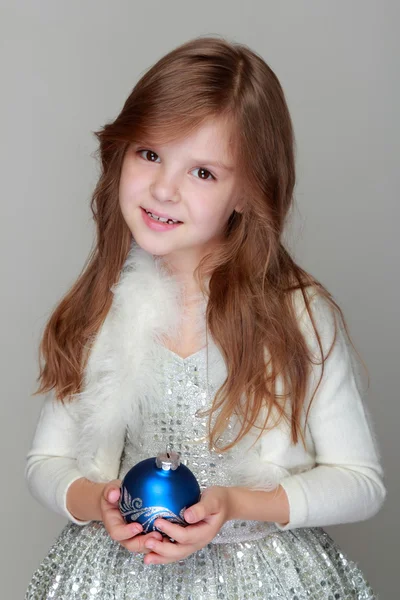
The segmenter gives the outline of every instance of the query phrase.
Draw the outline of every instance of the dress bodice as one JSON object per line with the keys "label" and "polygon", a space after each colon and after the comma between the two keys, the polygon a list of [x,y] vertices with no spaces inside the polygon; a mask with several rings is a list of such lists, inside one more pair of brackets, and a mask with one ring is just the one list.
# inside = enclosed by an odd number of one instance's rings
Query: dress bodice
{"label": "dress bodice", "polygon": [[[219,386],[208,379],[207,361],[219,359],[206,351],[207,346],[186,358],[182,358],[164,346],[160,364],[154,364],[154,369],[162,369],[164,388],[164,393],[159,402],[159,409],[155,410],[145,419],[139,433],[133,440],[127,434],[119,474],[121,480],[133,464],[164,451],[169,443],[174,450],[181,453],[181,462],[189,467],[195,475],[202,491],[206,488],[214,485],[227,486],[239,485],[235,475],[235,460],[238,455],[239,449],[236,445],[229,451],[221,453],[209,449],[206,435],[208,418],[199,416],[198,411],[209,407]],[[235,521],[226,522],[214,539],[213,543],[221,543],[262,538],[276,526],[272,523],[256,521]],[[232,440],[232,431],[230,423],[222,437],[223,444]]]}

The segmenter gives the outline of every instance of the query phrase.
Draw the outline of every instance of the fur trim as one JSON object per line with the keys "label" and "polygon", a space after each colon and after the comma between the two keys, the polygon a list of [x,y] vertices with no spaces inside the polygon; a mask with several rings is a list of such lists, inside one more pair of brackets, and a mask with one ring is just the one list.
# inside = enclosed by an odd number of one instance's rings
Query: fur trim
{"label": "fur trim", "polygon": [[[84,476],[93,481],[107,481],[117,477],[126,433],[133,439],[149,413],[157,408],[157,400],[162,393],[163,383],[152,365],[159,360],[164,336],[176,339],[185,320],[183,288],[179,282],[167,272],[160,259],[149,254],[133,242],[118,283],[112,289],[114,296],[111,307],[91,349],[85,374],[83,391],[76,395],[75,409],[80,429],[78,445],[78,467]],[[262,442],[264,435],[256,442],[252,433],[234,447],[235,467],[238,484],[255,489],[271,490],[277,486],[280,479],[290,473],[285,469],[264,459],[267,453]],[[227,374],[226,366],[221,353],[209,333],[207,341],[209,383],[218,388],[225,381]],[[199,296],[196,325],[199,337],[206,344],[206,326],[205,313],[208,299]]]}
{"label": "fur trim", "polygon": [[[118,283],[112,289],[114,296],[112,305],[92,347],[85,375],[84,389],[77,397],[76,407],[81,425],[81,433],[79,441],[78,466],[87,477],[98,482],[115,477],[127,425],[132,436],[137,431],[147,412],[152,410],[161,392],[161,381],[152,366],[162,350],[160,343],[164,336],[176,336],[184,317],[182,287],[177,280],[169,275],[159,259],[147,253],[133,242]],[[200,305],[198,329],[204,328],[204,314],[205,300]]]}

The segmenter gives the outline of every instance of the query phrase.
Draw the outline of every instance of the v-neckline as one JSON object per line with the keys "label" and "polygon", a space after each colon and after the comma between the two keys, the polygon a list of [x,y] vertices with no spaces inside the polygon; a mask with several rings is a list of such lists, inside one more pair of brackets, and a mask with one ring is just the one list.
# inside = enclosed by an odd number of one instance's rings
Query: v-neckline
{"label": "v-neckline", "polygon": [[184,358],[164,345],[160,346],[167,351],[167,352],[181,361],[184,362],[188,361],[201,353],[205,350],[207,346],[206,345],[197,351],[191,354]]}

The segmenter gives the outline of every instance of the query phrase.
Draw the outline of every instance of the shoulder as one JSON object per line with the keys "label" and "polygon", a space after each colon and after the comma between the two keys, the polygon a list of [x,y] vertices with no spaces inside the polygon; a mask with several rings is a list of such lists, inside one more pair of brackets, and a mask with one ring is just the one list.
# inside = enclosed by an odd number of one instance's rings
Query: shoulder
{"label": "shoulder", "polygon": [[325,354],[329,350],[333,343],[340,338],[344,338],[344,323],[341,311],[336,302],[330,294],[326,295],[315,285],[302,289],[295,290],[292,294],[292,303],[295,315],[301,332],[308,345],[314,348],[319,348],[318,335]]}
{"label": "shoulder", "polygon": [[331,295],[332,300],[325,296],[316,286],[308,290],[309,298],[309,309],[308,311],[301,290],[296,290],[294,301],[299,321],[299,327],[306,344],[312,364],[312,369],[319,377],[323,365],[326,380],[330,377],[337,382],[342,378],[351,380],[356,386],[360,394],[365,394],[365,385],[364,376],[368,371],[362,358],[353,343],[349,328],[342,310]]}

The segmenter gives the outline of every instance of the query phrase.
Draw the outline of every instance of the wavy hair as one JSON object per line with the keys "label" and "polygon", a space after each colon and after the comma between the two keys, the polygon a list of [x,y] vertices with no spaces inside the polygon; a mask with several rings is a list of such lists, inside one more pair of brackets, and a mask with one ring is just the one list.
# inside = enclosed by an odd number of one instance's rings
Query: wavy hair
{"label": "wavy hair", "polygon": [[[133,141],[172,141],[190,133],[210,117],[224,118],[230,127],[237,169],[245,198],[243,213],[234,212],[227,223],[224,238],[216,251],[202,259],[196,271],[200,286],[206,278],[209,282],[209,295],[206,315],[207,327],[221,351],[227,366],[227,378],[215,396],[212,406],[204,414],[209,415],[208,435],[210,446],[223,452],[229,449],[255,427],[262,410],[267,409],[260,433],[268,427],[272,410],[277,409],[280,420],[285,419],[290,425],[292,443],[305,442],[299,416],[304,406],[312,357],[300,329],[293,302],[293,292],[301,293],[315,331],[322,358],[322,372],[313,399],[323,376],[325,358],[306,289],[311,287],[327,299],[332,309],[338,311],[348,332],[342,311],[324,286],[294,262],[281,240],[284,226],[292,205],[295,182],[295,142],[292,124],[283,90],[275,74],[262,58],[246,46],[216,37],[199,37],[181,45],[163,57],[141,77],[130,94],[117,118],[94,133],[98,140],[101,174],[92,196],[91,207],[97,231],[96,242],[78,279],[56,307],[45,328],[39,349],[41,362],[37,394],[55,389],[56,398],[64,402],[80,391],[91,345],[111,306],[113,284],[117,281],[130,248],[132,236],[121,214],[118,192],[121,169],[126,150]],[[241,428],[236,438],[225,446],[218,445],[228,422],[233,414],[241,416]],[[276,394],[277,376],[283,377],[283,394]],[[290,397],[290,411],[283,401]],[[270,358],[266,364],[265,355],[267,347]]]}

